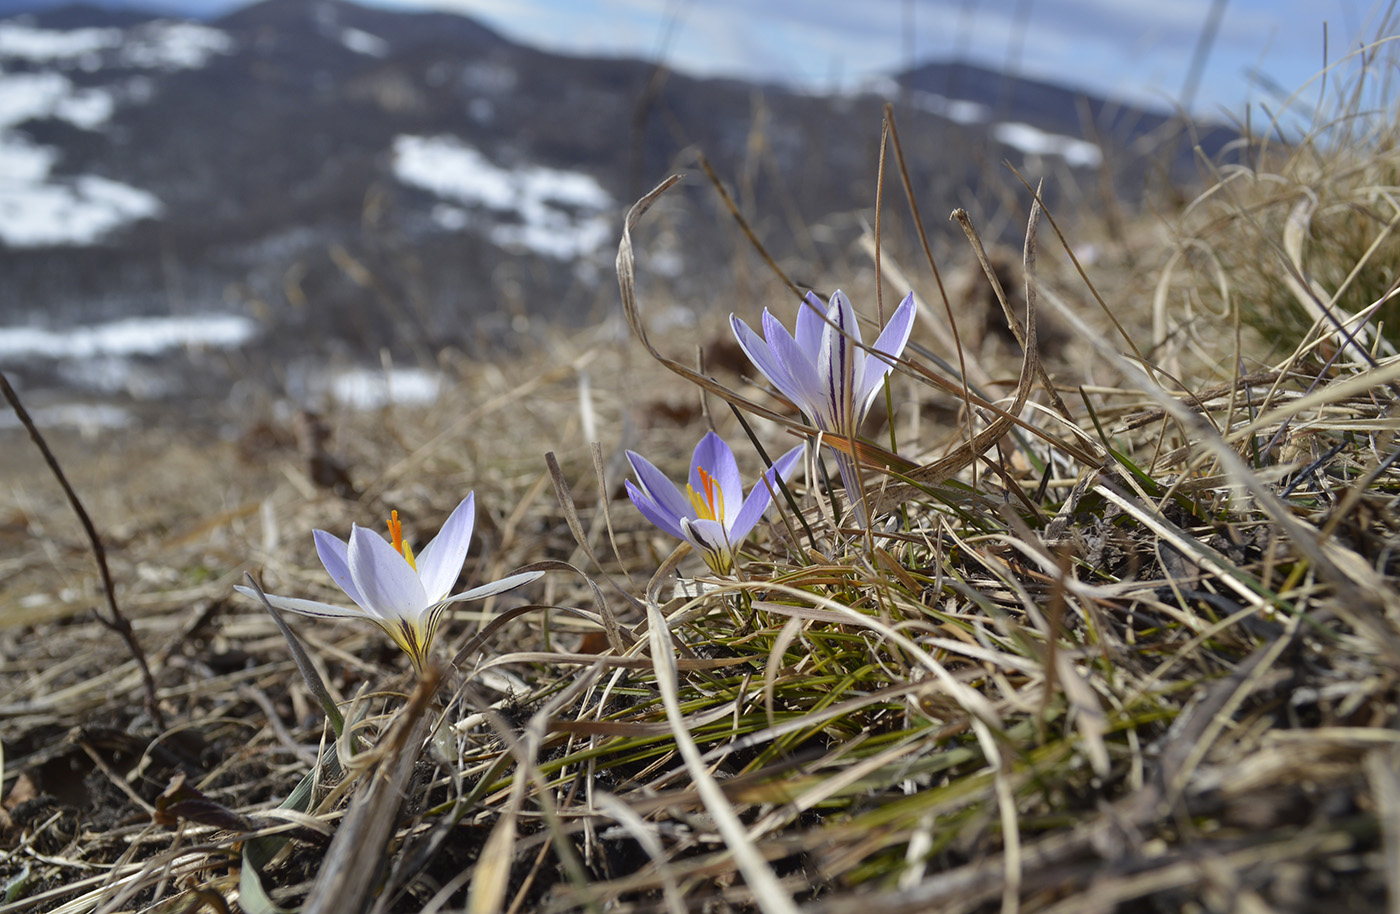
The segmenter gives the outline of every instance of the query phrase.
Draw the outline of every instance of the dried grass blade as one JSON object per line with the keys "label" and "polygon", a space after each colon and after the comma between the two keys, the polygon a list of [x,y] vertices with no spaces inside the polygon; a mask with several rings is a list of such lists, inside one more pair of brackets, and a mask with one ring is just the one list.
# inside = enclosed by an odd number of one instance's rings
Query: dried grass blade
{"label": "dried grass blade", "polygon": [[[1016,426],[1015,416],[1021,412],[1033,388],[1039,365],[1035,334],[1037,296],[1031,294],[1035,246],[1034,239],[1041,211],[1038,198],[1032,205],[1027,228],[1026,256],[1028,263],[1025,327],[1031,328],[1026,332],[1021,371],[1012,405],[981,431],[945,457],[911,471],[906,477],[914,484],[893,485],[870,497],[871,515],[888,512],[921,492],[923,487],[940,485],[971,464]],[[953,218],[959,218],[971,238],[977,237],[963,211],[955,210]],[[975,250],[981,251],[980,241],[974,243]],[[995,274],[987,265],[989,275]],[[999,297],[1005,302],[1004,293]],[[985,260],[985,252],[980,256]]]}

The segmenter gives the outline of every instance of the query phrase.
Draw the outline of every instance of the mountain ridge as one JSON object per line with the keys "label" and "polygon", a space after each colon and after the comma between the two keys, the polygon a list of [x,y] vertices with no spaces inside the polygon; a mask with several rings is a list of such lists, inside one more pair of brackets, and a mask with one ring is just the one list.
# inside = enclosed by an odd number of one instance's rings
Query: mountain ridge
{"label": "mountain ridge", "polygon": [[[1133,124],[1162,124],[1134,108],[1086,98],[1074,108],[1113,115],[1096,136],[1062,115],[1073,90],[1013,87],[1002,111],[982,96],[949,100],[930,82],[937,69],[897,75],[891,93],[827,96],[731,79],[699,79],[637,59],[560,56],[522,45],[463,15],[373,9],[338,0],[268,0],[201,23],[134,17],[117,26],[110,11],[72,7],[0,22],[0,92],[23,101],[0,126],[0,161],[26,162],[31,183],[0,184],[0,324],[82,322],[118,316],[231,310],[253,316],[265,326],[261,357],[294,359],[315,333],[318,346],[368,357],[383,350],[405,358],[500,338],[522,307],[538,317],[578,321],[612,308],[611,251],[623,207],[670,173],[694,169],[700,151],[720,175],[738,182],[759,167],[765,179],[745,184],[744,206],[775,257],[845,258],[873,198],[883,103],[894,105],[916,192],[924,199],[997,207],[1006,195],[978,193],[990,181],[1010,181],[999,163],[1008,160],[1029,177],[1048,176],[1046,198],[1053,206],[1075,174],[1108,175],[1124,198],[1139,197],[1155,166],[1148,153],[1124,153],[1145,136]],[[692,301],[743,293],[730,271],[735,242],[693,219],[728,221],[700,181],[680,193],[692,224],[667,261],[675,298]],[[817,242],[791,230],[796,223],[824,227]],[[77,241],[63,240],[64,224],[91,229]],[[1013,228],[1024,216],[982,217]],[[1189,148],[1174,167],[1191,165]]]}

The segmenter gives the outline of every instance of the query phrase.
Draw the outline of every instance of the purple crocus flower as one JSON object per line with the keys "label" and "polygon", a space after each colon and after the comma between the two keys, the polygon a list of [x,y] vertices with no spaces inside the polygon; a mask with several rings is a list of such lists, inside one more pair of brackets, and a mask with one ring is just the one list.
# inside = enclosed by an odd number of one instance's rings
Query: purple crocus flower
{"label": "purple crocus flower", "polygon": [[799,445],[777,459],[746,497],[736,461],[731,448],[712,430],[704,436],[694,449],[688,483],[684,493],[649,461],[632,451],[625,453],[639,482],[625,481],[628,495],[640,512],[659,528],[695,546],[709,567],[717,574],[728,574],[733,568],[734,552],[765,512],[771,501],[770,488],[776,488],[775,475],[787,480],[795,468],[804,448]]}
{"label": "purple crocus flower", "polygon": [[[762,317],[764,336],[760,337],[742,320],[731,314],[731,325],[740,345],[756,367],[822,431],[852,440],[894,362],[882,356],[899,357],[908,341],[916,311],[912,291],[900,303],[869,352],[863,347],[860,328],[848,298],[839,290],[832,294],[829,306],[824,306],[818,296],[810,291],[798,310],[794,336],[766,308]],[[860,500],[856,464],[848,449],[833,449],[837,465],[859,522],[864,523],[864,512]]]}
{"label": "purple crocus flower", "polygon": [[[469,493],[450,515],[439,532],[416,556],[404,538],[396,510],[388,522],[392,543],[365,527],[354,525],[348,543],[320,529],[313,531],[317,552],[328,573],[355,604],[353,608],[304,599],[267,595],[268,602],[276,609],[317,617],[366,619],[380,626],[410,658],[415,669],[421,673],[445,608],[452,603],[483,598],[513,589],[543,575],[537,571],[515,575],[453,595],[448,595],[461,573],[474,527],[474,493]],[[239,586],[234,589],[248,596],[258,596],[251,588]]]}

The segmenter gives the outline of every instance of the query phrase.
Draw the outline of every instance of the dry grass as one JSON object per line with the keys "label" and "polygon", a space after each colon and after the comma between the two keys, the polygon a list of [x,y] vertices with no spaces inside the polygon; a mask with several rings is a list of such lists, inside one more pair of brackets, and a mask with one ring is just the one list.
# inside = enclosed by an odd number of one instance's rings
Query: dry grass
{"label": "dry grass", "polygon": [[[698,372],[692,340],[654,328],[646,259],[622,261],[634,338],[615,324],[539,340],[535,350],[500,364],[449,362],[459,386],[431,409],[332,415],[325,449],[297,451],[275,425],[250,430],[242,443],[133,436],[92,452],[80,440],[54,445],[105,536],[119,597],[156,675],[161,727],[143,710],[142,681],[117,636],[93,619],[103,604],[81,532],[39,460],[9,441],[4,505],[0,505],[0,742],[4,743],[3,911],[1400,911],[1398,361],[1385,349],[1385,332],[1323,320],[1277,328],[1270,344],[1239,329],[1280,288],[1318,289],[1324,312],[1383,258],[1396,217],[1386,176],[1393,174],[1394,130],[1339,150],[1320,132],[1301,148],[1258,152],[1173,223],[1174,236],[1135,232],[1082,276],[1043,224],[1034,270],[1012,269],[1015,308],[1049,308],[1055,346],[1017,347],[969,330],[983,314],[961,311],[962,353],[952,338],[937,285],[911,263],[883,262],[886,310],[895,271],[914,277],[925,311],[871,440],[914,464],[886,473],[871,451],[865,493],[878,519],[856,528],[811,471],[792,486],[799,512],[783,504],[749,543],[735,578],[713,579],[620,497],[626,447],[677,467],[707,425],[735,443],[747,471],[759,462],[725,401],[738,405],[768,453],[810,430],[709,345]],[[480,518],[466,577],[486,581],[529,563],[554,562],[545,579],[449,619],[436,653],[441,663],[415,682],[406,662],[376,628],[292,619],[305,671],[269,615],[230,591],[245,568],[271,592],[334,600],[309,529],[347,530],[397,510],[420,541],[468,489],[475,489]],[[1297,258],[1269,213],[1317,198],[1310,211],[1322,239],[1323,216],[1365,210],[1377,217]],[[873,315],[874,269],[824,276]],[[335,458],[355,491],[316,487],[308,458]],[[1346,310],[1362,315],[1390,290],[1380,279]],[[345,718],[328,727],[316,693],[325,690]],[[636,212],[640,241],[659,214]],[[1154,334],[1149,283],[1161,276]],[[1186,266],[1220,267],[1199,283]]]}

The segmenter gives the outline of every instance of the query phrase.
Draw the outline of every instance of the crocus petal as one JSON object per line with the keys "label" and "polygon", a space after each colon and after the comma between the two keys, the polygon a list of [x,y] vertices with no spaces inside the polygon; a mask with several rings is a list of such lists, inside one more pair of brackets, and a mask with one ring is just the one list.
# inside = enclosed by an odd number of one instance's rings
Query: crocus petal
{"label": "crocus petal", "polygon": [[634,505],[651,523],[667,533],[678,538],[685,538],[681,525],[686,516],[668,512],[659,506],[630,480],[625,480],[626,491]]}
{"label": "crocus petal", "polygon": [[[363,619],[369,616],[363,609],[357,608],[353,609],[315,601],[265,594],[268,601],[275,609],[292,612],[304,615],[325,618],[350,618]],[[242,585],[235,585],[234,589],[238,592],[254,599],[258,599],[258,591]]]}
{"label": "crocus petal", "polygon": [[822,336],[829,326],[824,317],[828,309],[816,293],[810,291],[799,305],[794,335],[798,345],[804,352],[814,354],[820,349]]}
{"label": "crocus petal", "polygon": [[533,571],[512,575],[494,582],[483,584],[458,594],[446,598],[440,603],[444,604],[481,599],[509,591],[537,579],[543,575],[544,571]]}
{"label": "crocus petal", "polygon": [[460,575],[467,553],[474,527],[474,493],[469,493],[446,520],[435,538],[427,544],[416,557],[418,575],[429,602],[436,602],[448,594]]}
{"label": "crocus petal", "polygon": [[769,344],[743,321],[731,313],[731,326],[739,344],[750,360],[769,381],[785,396],[792,398],[791,391],[795,386],[788,368],[776,359]]}
{"label": "crocus petal", "polygon": [[698,493],[704,493],[704,487],[698,471],[703,468],[718,486],[724,502],[724,516],[717,518],[728,526],[738,511],[743,497],[743,482],[732,450],[715,432],[709,431],[694,448],[688,484]]}
{"label": "crocus petal", "polygon": [[731,544],[735,547],[745,539],[769,506],[771,499],[770,487],[776,491],[775,475],[781,477],[785,482],[789,479],[805,449],[805,445],[800,444],[777,459],[773,465],[753,487],[729,528],[729,537]]}
{"label": "crocus petal", "polygon": [[[875,352],[897,357],[901,355],[910,336],[916,313],[914,298],[911,291],[900,303],[872,348]],[[893,364],[875,354],[866,360],[858,389],[857,402],[863,414],[868,409],[876,391],[885,377],[893,368]]]}
{"label": "crocus petal", "polygon": [[348,550],[348,559],[354,582],[364,600],[364,608],[378,618],[386,620],[400,619],[415,620],[430,605],[418,574],[401,553],[376,533],[366,528],[356,525],[352,529]]}
{"label": "crocus petal", "polygon": [[707,564],[718,573],[727,573],[732,566],[732,556],[729,539],[722,524],[716,521],[702,520],[693,520],[688,518],[681,521],[685,532],[684,539],[691,543],[700,550]]}
{"label": "crocus petal", "polygon": [[694,516],[694,512],[688,500],[666,476],[645,458],[631,451],[627,451],[626,456],[637,477],[641,493],[661,512],[671,516],[670,526],[662,525],[668,532],[679,530],[678,521],[681,516]]}
{"label": "crocus petal", "polygon": [[841,327],[846,331],[845,335],[855,343],[859,344],[863,342],[861,330],[852,305],[848,297],[840,289],[833,292],[827,317],[833,323]]}
{"label": "crocus petal", "polygon": [[787,390],[780,386],[780,390],[819,425],[830,416],[817,368],[813,365],[813,354],[802,351],[797,342],[783,325],[766,310],[764,316],[764,330],[774,359],[786,368],[788,377]]}
{"label": "crocus petal", "polygon": [[848,427],[859,419],[852,410],[850,397],[856,373],[856,356],[859,351],[853,345],[850,337],[858,337],[858,329],[853,310],[845,296],[838,291],[832,295],[832,305],[828,315],[835,325],[827,328],[816,360],[824,407],[828,412],[828,424],[823,428],[843,434],[849,434],[853,429]]}
{"label": "crocus petal", "polygon": [[365,604],[353,580],[348,560],[348,546],[344,541],[324,531],[318,529],[313,531],[313,537],[318,555],[328,573],[341,589],[358,605],[362,608]]}

